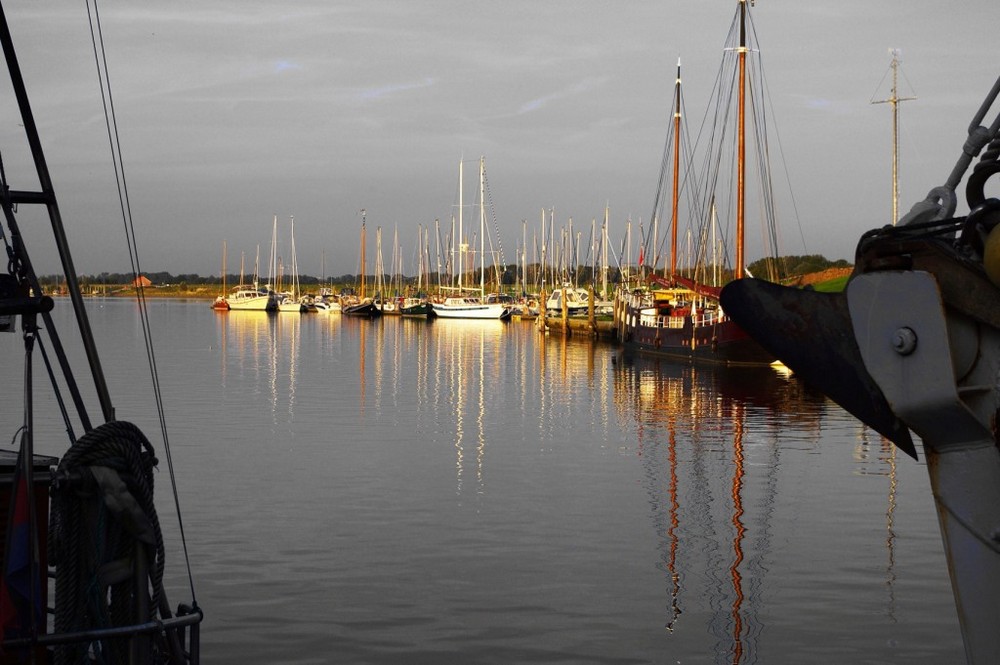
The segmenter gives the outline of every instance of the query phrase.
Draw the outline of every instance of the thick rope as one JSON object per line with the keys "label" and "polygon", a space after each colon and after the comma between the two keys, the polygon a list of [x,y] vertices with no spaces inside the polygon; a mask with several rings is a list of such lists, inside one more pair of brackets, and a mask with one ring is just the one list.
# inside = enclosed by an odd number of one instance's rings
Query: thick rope
{"label": "thick rope", "polygon": [[[60,462],[53,491],[49,549],[50,563],[56,566],[55,630],[59,633],[145,622],[155,618],[163,596],[164,546],[153,498],[153,470],[157,462],[151,445],[142,432],[130,422],[114,421],[97,427],[74,444]],[[56,665],[70,665],[87,661],[88,645],[67,645],[56,648]],[[101,661],[117,663],[127,658],[126,641],[110,641],[104,645],[90,645],[102,652]],[[140,549],[148,563],[148,580],[133,580],[133,566]],[[138,598],[136,589],[149,594],[147,616],[134,616],[129,611]],[[121,509],[122,499],[127,506],[137,506],[138,510]]]}

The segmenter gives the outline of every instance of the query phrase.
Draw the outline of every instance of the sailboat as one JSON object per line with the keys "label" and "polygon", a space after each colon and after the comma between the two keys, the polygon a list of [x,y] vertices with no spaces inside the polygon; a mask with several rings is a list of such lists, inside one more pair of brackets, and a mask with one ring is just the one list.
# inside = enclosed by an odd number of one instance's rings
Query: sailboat
{"label": "sailboat", "polygon": [[372,298],[366,296],[366,260],[365,256],[366,244],[366,209],[361,209],[362,220],[360,250],[360,294],[354,302],[342,304],[342,314],[351,316],[364,317],[375,317],[381,315],[381,311],[377,306]]}
{"label": "sailboat", "polygon": [[228,311],[230,308],[229,304],[225,296],[226,290],[226,242],[223,240],[222,263],[222,273],[221,277],[222,283],[222,294],[216,297],[212,305],[212,309],[218,311]]}
{"label": "sailboat", "polygon": [[271,312],[277,310],[277,300],[275,294],[268,288],[260,288],[256,267],[252,284],[244,284],[244,260],[241,254],[240,284],[233,289],[227,301],[231,310],[267,311]]}
{"label": "sailboat", "polygon": [[[479,234],[480,246],[479,256],[480,268],[479,296],[462,295],[447,297],[443,303],[432,303],[432,315],[442,318],[508,320],[512,314],[512,305],[497,298],[487,298],[485,291],[485,244],[486,222],[484,194],[485,196],[485,157],[480,157],[480,191],[479,202],[480,230]],[[462,167],[460,161],[460,191],[462,187]],[[459,267],[460,280],[464,268],[464,264]],[[462,205],[459,209],[460,221],[462,214]],[[458,240],[461,242],[461,221],[460,224],[460,236]]]}
{"label": "sailboat", "polygon": [[[678,61],[674,98],[672,174],[673,187],[670,264],[664,275],[650,274],[647,281],[654,286],[646,290],[625,283],[617,290],[615,305],[615,328],[618,339],[626,348],[683,360],[734,365],[769,365],[776,359],[729,318],[719,304],[720,287],[682,275],[677,267],[677,244],[682,108],[680,65]],[[749,53],[757,51],[756,46],[748,43],[750,16],[747,0],[739,0],[731,34],[739,41],[726,47],[726,62],[737,69],[734,77],[719,75],[719,86],[735,77],[738,87],[735,132],[737,142],[735,172],[732,176],[720,176],[715,165],[705,174],[706,184],[733,180],[737,185],[734,196],[736,244],[734,278],[739,280],[745,273],[744,223],[746,168],[746,103],[748,91],[747,58]],[[733,148],[724,142],[726,131],[724,119],[734,117],[725,106],[734,96],[720,89],[715,96],[720,105],[718,130],[720,137],[708,164],[722,164],[721,151]],[[711,217],[715,199],[715,193],[707,190],[708,202],[695,203],[695,207],[706,212],[702,217],[707,219]],[[660,191],[670,162],[665,152]],[[644,270],[642,252],[640,252],[640,270]],[[770,182],[763,186],[769,192]]]}
{"label": "sailboat", "polygon": [[[0,239],[7,253],[6,270],[0,273],[0,331],[21,332],[25,351],[5,360],[12,380],[15,364],[23,367],[21,391],[9,390],[6,398],[25,401],[21,419],[4,423],[4,431],[13,432],[17,451],[0,451],[0,538],[4,538],[0,592],[0,663],[72,663],[97,662],[186,665],[199,663],[201,611],[193,601],[172,611],[163,585],[166,547],[157,512],[152,483],[158,463],[153,445],[136,425],[117,419],[77,276],[68,239],[3,7],[0,4],[0,39],[23,134],[36,171],[18,179],[37,183],[37,191],[21,191],[8,187],[8,169],[0,169]],[[43,294],[17,217],[24,207],[42,207],[48,215],[76,326],[58,333],[52,316],[53,300]],[[34,393],[49,383],[59,408],[39,413],[48,422],[36,431]],[[64,432],[68,448],[61,458],[35,455],[37,436],[51,448],[59,442],[48,433]],[[154,384],[157,376],[144,297],[136,293]],[[74,373],[75,363],[62,340],[65,332],[84,355],[90,378]],[[170,457],[163,405],[156,385],[156,416],[160,419],[163,452]],[[35,386],[36,350],[41,351],[49,373]],[[133,235],[128,236],[133,272],[139,273]],[[119,194],[128,192],[117,166]],[[102,90],[110,92],[106,72],[102,72]],[[171,462],[169,487],[176,486]],[[107,127],[116,127],[108,113]],[[114,147],[116,164],[122,156]]]}
{"label": "sailboat", "polygon": [[295,249],[294,232],[294,217],[291,217],[291,254],[292,286],[290,294],[282,297],[278,304],[278,311],[285,312],[303,313],[307,311],[307,307],[301,300],[301,294],[299,283],[298,269]]}

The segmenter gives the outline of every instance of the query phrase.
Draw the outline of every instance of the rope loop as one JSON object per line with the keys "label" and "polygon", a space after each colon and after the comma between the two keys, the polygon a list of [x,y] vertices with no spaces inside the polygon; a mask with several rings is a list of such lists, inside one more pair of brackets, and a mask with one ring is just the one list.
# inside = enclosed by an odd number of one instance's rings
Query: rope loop
{"label": "rope loop", "polygon": [[[163,594],[164,546],[153,497],[153,473],[157,463],[152,445],[135,424],[112,420],[83,435],[67,452],[60,462],[53,483],[49,548],[49,561],[56,566],[55,630],[61,633],[142,623],[154,620],[165,599]],[[82,662],[89,645],[68,644],[57,648],[55,665]],[[117,662],[125,643],[113,639],[99,646],[111,662]],[[132,614],[129,608],[145,608],[143,617]]]}

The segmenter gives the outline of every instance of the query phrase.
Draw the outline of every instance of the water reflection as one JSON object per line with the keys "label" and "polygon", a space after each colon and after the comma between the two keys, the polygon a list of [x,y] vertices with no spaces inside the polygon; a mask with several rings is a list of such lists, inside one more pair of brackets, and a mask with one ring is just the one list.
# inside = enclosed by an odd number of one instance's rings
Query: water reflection
{"label": "water reflection", "polygon": [[[532,326],[490,321],[418,321],[390,318],[372,321],[336,316],[272,316],[233,312],[216,318],[223,351],[222,376],[227,399],[266,402],[272,418],[304,412],[290,432],[303,439],[319,436],[328,448],[310,459],[313,466],[344,465],[341,492],[361,506],[400,493],[425,509],[399,512],[423,525],[445,522],[438,537],[446,537],[469,520],[468,506],[497,533],[518,535],[521,552],[586,568],[588,555],[566,555],[552,529],[536,535],[526,514],[544,519],[579,488],[568,485],[579,478],[615,478],[616,488],[639,485],[646,512],[635,514],[635,495],[622,494],[613,510],[629,510],[611,518],[640,524],[636,531],[650,535],[654,549],[641,563],[662,586],[651,602],[662,637],[690,655],[692,634],[709,641],[717,662],[751,663],[761,647],[765,620],[773,632],[776,596],[801,608],[813,608],[810,583],[774,577],[773,569],[789,571],[789,557],[808,574],[809,542],[815,522],[795,522],[799,501],[812,477],[809,463],[835,460],[828,452],[840,444],[854,477],[885,483],[885,576],[890,617],[895,621],[895,466],[892,448],[837,411],[831,426],[830,404],[795,379],[771,370],[727,370],[686,366],[621,355],[614,346],[587,339],[540,335]],[[492,533],[468,530],[451,545],[450,553]],[[381,509],[370,517],[381,525],[389,512]],[[572,545],[591,552],[587,536]],[[337,406],[333,427],[326,420],[330,406]],[[837,497],[837,487],[822,496]],[[549,475],[533,475],[539,466]]]}
{"label": "water reflection", "polygon": [[[420,404],[421,408],[439,409],[448,404],[453,410],[456,493],[461,494],[465,491],[467,479],[472,481],[474,494],[482,494],[486,484],[485,465],[489,436],[487,420],[487,394],[498,394],[504,374],[500,369],[500,340],[509,325],[501,321],[449,320],[435,322],[429,327],[435,347],[428,358],[433,384],[435,388],[431,403]],[[446,422],[447,415],[442,414],[441,419]]]}
{"label": "water reflection", "polygon": [[854,453],[854,458],[857,464],[855,473],[862,476],[886,477],[885,520],[885,541],[886,557],[884,586],[887,594],[887,614],[891,622],[896,623],[896,609],[895,588],[896,578],[895,563],[896,555],[895,551],[896,537],[894,522],[896,508],[897,478],[896,457],[897,449],[890,441],[870,431],[865,427],[859,424]]}
{"label": "water reflection", "polygon": [[289,415],[294,413],[295,407],[301,324],[299,316],[285,316],[264,312],[238,310],[214,315],[221,352],[220,374],[222,391],[225,395],[230,381],[240,386],[250,386],[253,394],[265,394],[273,418],[277,417],[279,406],[286,407]]}
{"label": "water reflection", "polygon": [[798,381],[768,368],[760,370],[732,370],[687,366],[622,356],[614,375],[616,408],[621,421],[634,420],[637,437],[634,453],[644,467],[651,519],[660,538],[661,566],[666,576],[665,628],[673,634],[684,612],[709,613],[707,625],[716,640],[717,662],[752,662],[763,625],[759,615],[763,605],[762,594],[772,554],[772,537],[780,459],[779,433],[816,440],[823,398],[803,387]]}

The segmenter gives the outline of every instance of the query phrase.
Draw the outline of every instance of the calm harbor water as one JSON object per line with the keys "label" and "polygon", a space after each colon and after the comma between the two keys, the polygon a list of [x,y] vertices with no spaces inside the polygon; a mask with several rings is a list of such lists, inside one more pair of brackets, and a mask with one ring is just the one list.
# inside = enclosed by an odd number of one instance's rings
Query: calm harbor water
{"label": "calm harbor water", "polygon": [[[212,312],[205,302],[150,301],[149,311],[198,603],[204,608],[203,658],[211,663],[961,663],[962,645],[924,464],[899,453],[828,400],[773,370],[716,371],[630,357],[609,343],[540,335],[529,324],[460,321],[358,320],[338,316]],[[128,301],[94,299],[87,303],[120,419],[138,423],[161,452],[136,305]],[[189,600],[163,454],[157,500],[168,539],[171,602]],[[36,373],[39,453],[62,454],[66,440],[38,362]],[[20,403],[0,406],[9,437],[19,423]],[[72,336],[65,299],[54,312],[64,338]],[[2,335],[4,357],[18,359],[20,336]],[[17,383],[21,364],[8,361],[4,375]]]}

